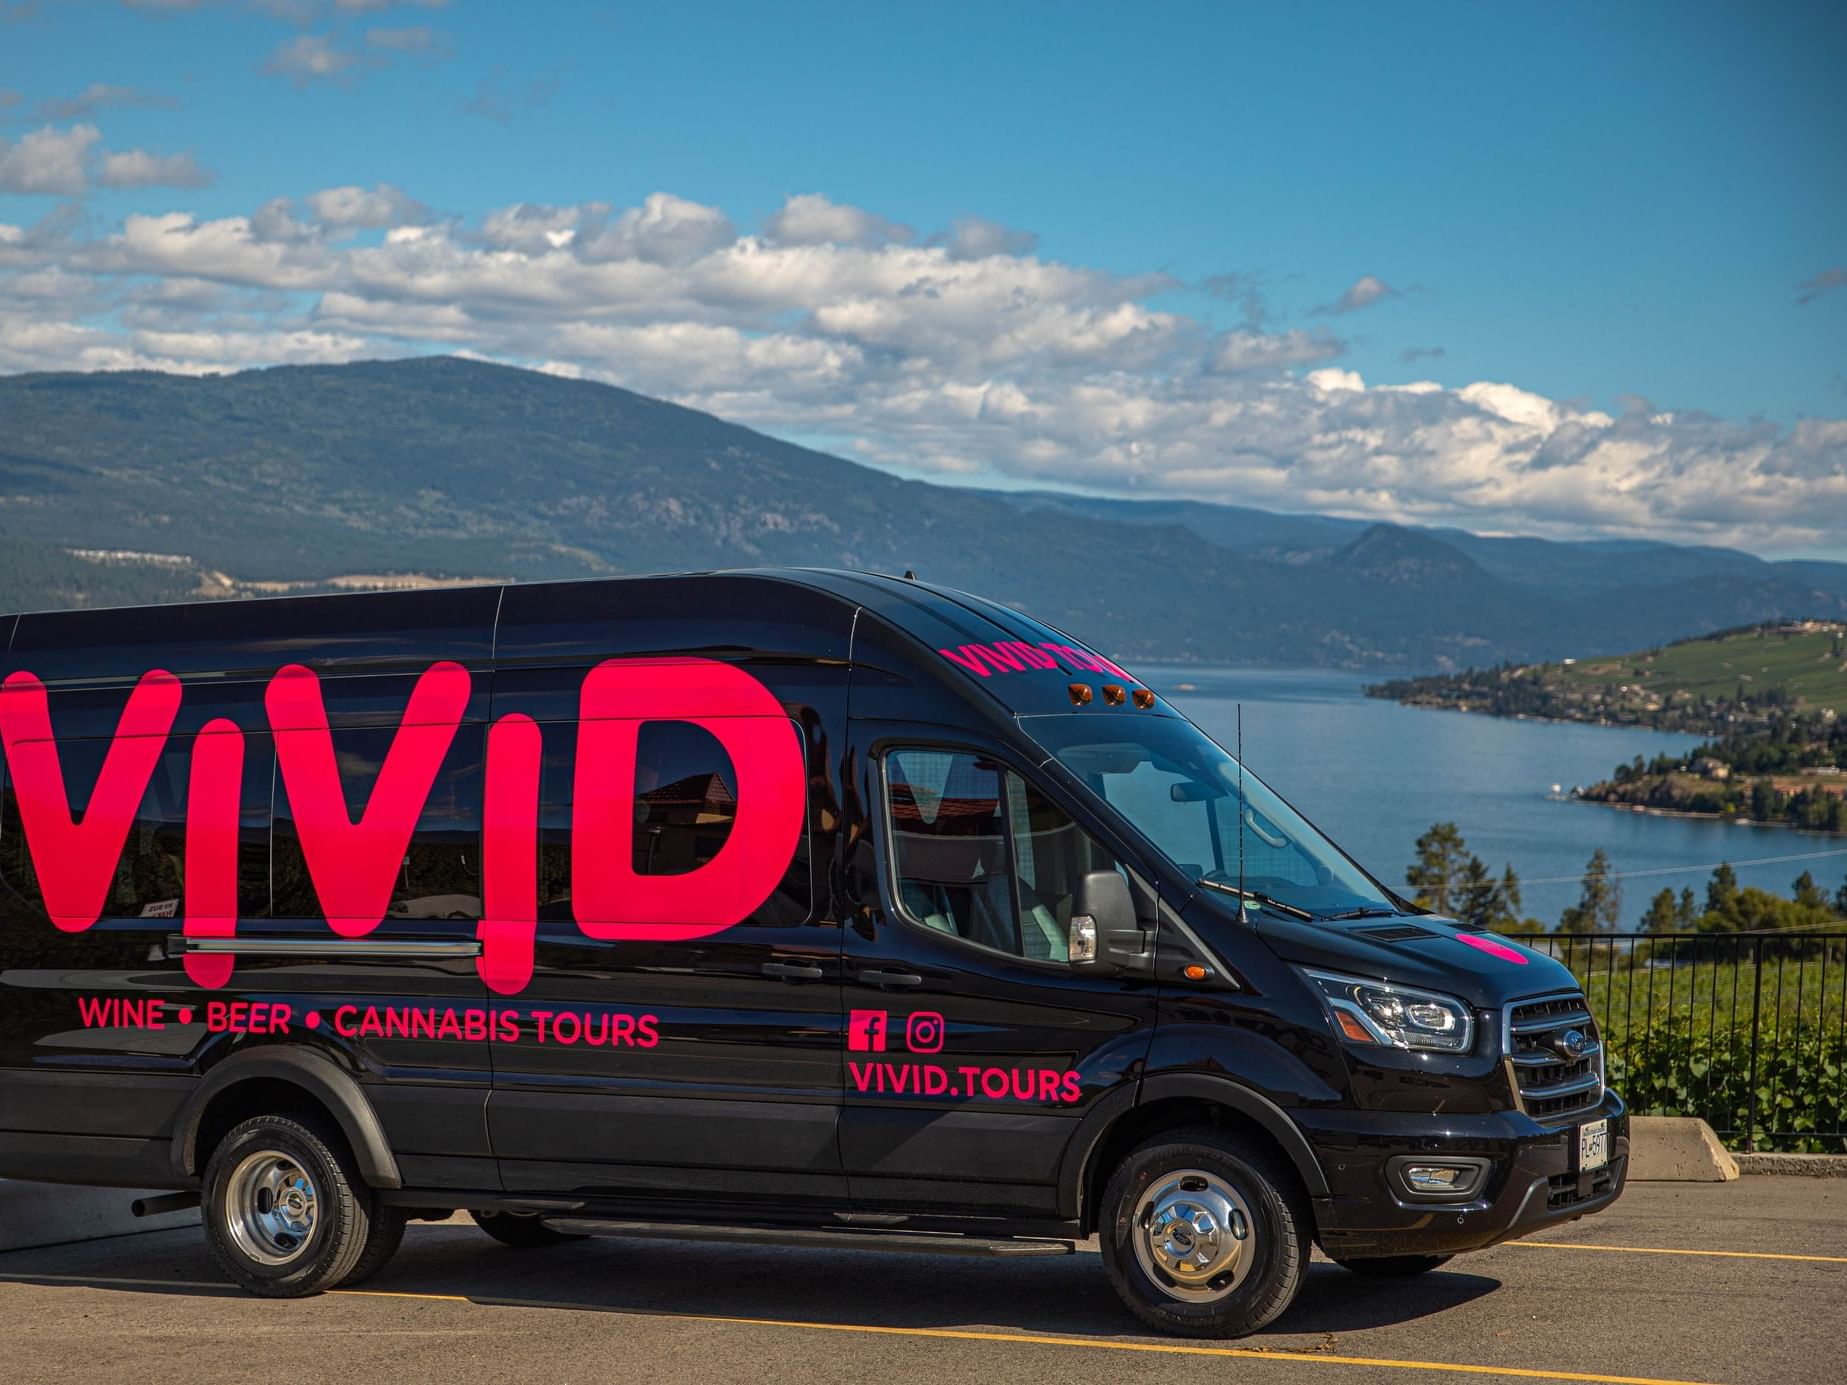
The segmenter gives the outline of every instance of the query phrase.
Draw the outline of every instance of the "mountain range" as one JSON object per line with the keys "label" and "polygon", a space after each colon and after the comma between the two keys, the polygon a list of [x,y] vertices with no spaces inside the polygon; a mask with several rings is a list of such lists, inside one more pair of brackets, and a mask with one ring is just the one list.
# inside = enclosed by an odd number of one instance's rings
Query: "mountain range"
{"label": "mountain range", "polygon": [[776,564],[846,566],[918,574],[1010,602],[1123,657],[1416,669],[1451,668],[1630,648],[1781,617],[1847,617],[1847,563],[1766,561],[1730,550],[1636,541],[1555,542],[1298,515],[1183,500],[1126,500],[1041,491],[989,491],[911,481],[620,388],[458,358],[424,358],[190,377],[148,372],[29,374],[0,378],[0,611],[465,579],[537,579]]}

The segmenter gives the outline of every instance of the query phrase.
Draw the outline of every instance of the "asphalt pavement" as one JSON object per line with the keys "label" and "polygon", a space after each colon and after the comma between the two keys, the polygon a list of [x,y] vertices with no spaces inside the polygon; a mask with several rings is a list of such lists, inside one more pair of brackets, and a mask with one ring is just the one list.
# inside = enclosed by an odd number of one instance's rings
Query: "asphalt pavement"
{"label": "asphalt pavement", "polygon": [[1151,1336],[1116,1303],[1093,1244],[1068,1257],[1007,1261],[750,1246],[597,1240],[530,1252],[504,1248],[463,1221],[412,1225],[398,1258],[365,1288],[290,1303],[252,1299],[223,1284],[195,1228],[0,1254],[0,1377],[12,1382],[273,1381],[460,1385],[464,1382],[785,1381],[806,1385],[878,1379],[1005,1382],[1236,1380],[1240,1385],[1403,1384],[1495,1380],[1837,1384],[1847,1379],[1847,1179],[1755,1177],[1728,1184],[1634,1184],[1613,1210],[1526,1241],[1465,1257],[1412,1282],[1367,1281],[1318,1259],[1294,1308],[1263,1334],[1223,1344]]}

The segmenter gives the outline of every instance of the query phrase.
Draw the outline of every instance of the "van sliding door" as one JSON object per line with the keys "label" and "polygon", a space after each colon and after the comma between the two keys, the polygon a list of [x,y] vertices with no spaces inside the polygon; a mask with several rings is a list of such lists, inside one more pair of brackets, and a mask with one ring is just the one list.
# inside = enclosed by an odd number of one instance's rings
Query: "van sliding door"
{"label": "van sliding door", "polygon": [[[591,735],[575,715],[587,670],[578,668],[503,673],[495,687],[494,717],[531,716],[541,744],[537,911],[528,981],[495,1005],[517,1042],[498,1044],[490,1129],[508,1191],[619,1195],[693,1191],[731,1199],[838,1199],[844,1195],[837,1150],[840,1067],[839,927],[826,916],[815,860],[808,784],[809,730],[787,716],[713,719],[694,701],[679,709],[689,720],[648,719],[597,724],[598,744],[632,747],[611,759],[612,783],[583,761]],[[723,853],[744,824],[739,769],[725,745],[754,737],[789,749],[798,782],[790,785],[801,821],[747,917],[737,922],[660,921],[630,905],[655,882],[694,882],[725,895],[727,881],[755,866]],[[631,891],[599,902],[585,893],[586,879],[618,862]],[[621,803],[617,815],[582,811],[581,793]],[[642,680],[663,676],[639,659],[612,676]]]}

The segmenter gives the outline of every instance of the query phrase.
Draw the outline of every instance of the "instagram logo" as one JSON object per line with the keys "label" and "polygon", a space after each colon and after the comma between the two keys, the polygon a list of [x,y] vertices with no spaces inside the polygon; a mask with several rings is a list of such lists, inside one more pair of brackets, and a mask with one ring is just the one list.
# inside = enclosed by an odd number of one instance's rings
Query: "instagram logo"
{"label": "instagram logo", "polygon": [[856,1010],[850,1010],[848,1030],[848,1050],[856,1052],[884,1052],[887,1046],[887,1012],[879,1010]]}
{"label": "instagram logo", "polygon": [[905,1040],[907,1048],[914,1054],[934,1054],[941,1051],[945,1037],[945,1020],[939,1012],[920,1012],[909,1014],[906,1023]]}

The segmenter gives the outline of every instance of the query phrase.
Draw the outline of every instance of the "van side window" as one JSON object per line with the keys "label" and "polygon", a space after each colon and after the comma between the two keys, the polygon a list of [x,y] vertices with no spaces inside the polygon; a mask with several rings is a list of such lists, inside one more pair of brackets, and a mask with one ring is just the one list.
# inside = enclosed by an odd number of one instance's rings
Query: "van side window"
{"label": "van side window", "polygon": [[[736,771],[722,744],[707,730],[688,722],[650,721],[639,726],[636,750],[631,868],[637,875],[681,875],[711,864],[729,839],[736,816]],[[576,723],[545,721],[541,782],[541,822],[538,870],[541,920],[566,921],[573,919],[571,866]],[[814,913],[809,832],[804,829],[784,879],[747,921],[755,927],[794,927],[808,922]]]}
{"label": "van side window", "polygon": [[[178,919],[183,916],[185,829],[192,737],[171,737],[156,764],[117,863],[102,910],[103,919]],[[246,733],[238,872],[238,904],[242,918],[263,918],[269,914],[268,821],[273,760],[267,736]],[[27,847],[15,789],[9,781],[0,810],[0,879],[35,907],[43,908],[43,898]],[[58,743],[59,761],[74,817],[83,814],[112,742],[84,737]]]}
{"label": "van side window", "polygon": [[721,744],[705,729],[686,722],[649,722],[639,728],[636,759],[635,832],[632,843],[633,869],[637,874],[660,875],[685,874],[709,863],[726,843],[737,812],[730,761]]}
{"label": "van side window", "polygon": [[[388,919],[466,921],[471,929],[481,913],[479,856],[485,731],[477,722],[459,726],[421,811],[409,847],[394,880],[387,915]],[[323,915],[311,878],[284,783],[278,782],[275,793],[272,878],[275,912],[277,918],[312,919]],[[396,728],[334,728],[331,733],[350,820],[359,821],[368,803],[380,769],[396,735]]]}
{"label": "van side window", "polygon": [[984,757],[961,751],[899,749],[885,755],[885,772],[898,901],[901,913],[912,923],[983,946],[1034,960],[1068,962],[1068,928],[1079,880],[1089,871],[1116,868],[1111,856],[1058,807],[1017,774]]}

